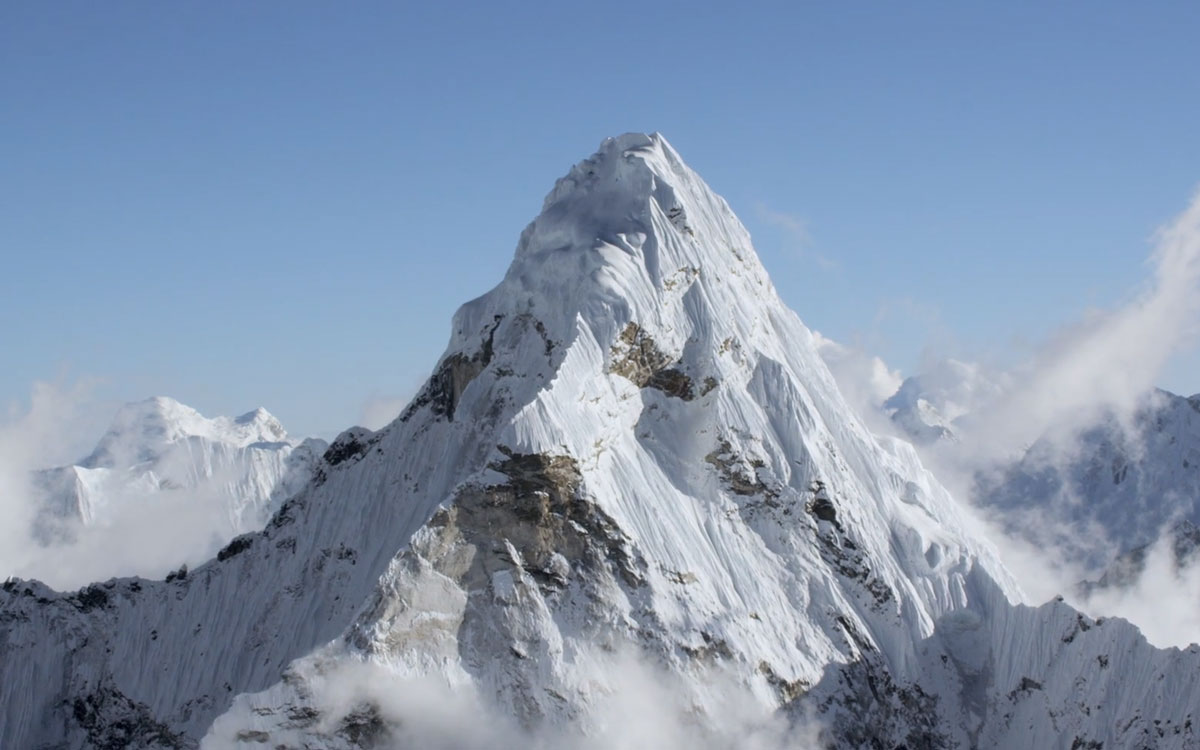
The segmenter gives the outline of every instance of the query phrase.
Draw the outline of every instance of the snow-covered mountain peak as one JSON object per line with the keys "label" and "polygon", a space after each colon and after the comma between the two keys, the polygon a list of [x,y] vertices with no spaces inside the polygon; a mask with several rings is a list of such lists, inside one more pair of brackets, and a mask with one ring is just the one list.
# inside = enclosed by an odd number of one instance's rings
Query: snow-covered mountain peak
{"label": "snow-covered mountain peak", "polygon": [[[1078,747],[1119,719],[1124,732],[1163,717],[1181,724],[1186,709],[1171,703],[1138,716],[1128,700],[1117,700],[1111,721],[1090,707],[1113,694],[1109,673],[1090,677],[1083,699],[1077,677],[1137,632],[1108,625],[1102,633],[1064,605],[1038,611],[1012,606],[1019,593],[1006,570],[906,442],[876,439],[854,415],[816,351],[814,337],[776,295],[740,221],[658,135],[613,138],[559,181],[521,241],[503,282],[456,312],[449,347],[405,413],[382,430],[348,429],[325,452],[307,484],[282,504],[262,531],[233,539],[208,563],[159,581],[115,582],[68,597],[17,581],[0,588],[0,611],[22,634],[0,649],[0,696],[15,718],[0,728],[0,744],[79,747],[136,731],[165,747],[285,746],[348,748],[384,744],[407,724],[367,691],[330,706],[319,686],[348,665],[367,665],[403,682],[433,679],[462,695],[475,695],[524,727],[597,726],[597,702],[626,688],[603,678],[608,656],[628,649],[683,685],[686,720],[718,724],[725,701],[707,680],[725,676],[754,712],[821,713],[836,746],[1050,746],[1036,731],[1075,732]],[[1139,696],[1171,666],[1138,654],[1151,668],[1126,690]],[[1049,674],[1063,676],[1047,705],[1036,692]],[[49,677],[32,693],[20,685],[34,667]],[[1032,696],[1015,720],[1005,707]],[[645,700],[655,714],[673,709]]]}
{"label": "snow-covered mountain peak", "polygon": [[[576,486],[647,555],[690,581],[691,608],[718,616],[731,596],[750,612],[762,596],[791,596],[742,579],[754,565],[776,565],[771,555],[802,549],[790,562],[797,580],[809,580],[841,555],[861,556],[858,583],[879,613],[901,606],[908,614],[898,626],[924,638],[940,614],[966,601],[966,574],[978,564],[1015,600],[1020,594],[988,545],[969,532],[954,501],[920,465],[911,447],[895,441],[880,445],[847,405],[816,350],[813,335],[779,299],[751,245],[749,234],[726,203],[684,164],[661,136],[629,135],[605,141],[599,152],[574,167],[552,190],[540,215],[525,229],[506,278],[494,289],[457,312],[450,345],[427,385],[398,420],[380,433],[355,442],[354,459],[412,444],[409,432],[444,434],[447,444],[458,442],[459,476],[423,471],[422,490],[433,502],[508,480],[528,462],[570,467]],[[847,546],[814,554],[811,540],[799,541],[796,514],[833,533],[849,535]],[[907,647],[880,636],[881,645],[903,660]],[[746,541],[759,533],[778,541],[787,551]],[[804,670],[801,660],[776,667],[794,674]],[[738,562],[713,549],[737,546]],[[797,642],[810,640],[811,633],[795,632]],[[865,559],[878,560],[868,575]],[[811,647],[827,648],[823,635]]]}
{"label": "snow-covered mountain peak", "polygon": [[[492,373],[527,373],[536,387],[517,396],[518,383],[510,380],[505,386],[508,400],[529,402],[538,390],[562,374],[565,361],[572,377],[582,383],[608,373],[688,400],[706,395],[723,382],[745,386],[765,359],[778,363],[795,356],[804,361],[803,381],[822,395],[812,399],[837,422],[846,411],[831,377],[816,355],[812,335],[779,299],[751,244],[750,235],[724,200],[715,194],[660,135],[630,134],[606,140],[598,152],[573,167],[551,190],[538,217],[525,228],[504,281],[489,293],[461,307],[455,316],[451,342],[431,386],[445,395],[443,407],[452,411],[470,380],[489,365]],[[484,411],[492,411],[496,393],[472,388]]]}
{"label": "snow-covered mountain peak", "polygon": [[263,407],[259,407],[251,411],[234,418],[233,423],[241,427],[248,427],[257,431],[257,435],[278,439],[286,439],[286,433],[278,420]]}
{"label": "snow-covered mountain peak", "polygon": [[672,265],[697,264],[712,270],[750,268],[762,275],[762,268],[750,244],[748,234],[728,205],[689,168],[662,135],[633,133],[605,140],[597,152],[573,167],[546,196],[541,214],[527,228],[520,241],[513,270],[525,270],[521,261],[573,249],[574,253],[599,253],[597,260],[617,264],[605,251],[617,249],[642,266],[641,270],[659,284],[671,277]]}
{"label": "snow-covered mountain peak", "polygon": [[277,443],[290,441],[288,435],[277,419],[261,407],[238,417],[206,418],[196,410],[169,397],[160,396],[127,404],[120,408],[94,451],[79,464],[86,468],[124,468],[155,460],[172,444],[193,438],[200,438],[234,448],[241,448],[257,443]]}
{"label": "snow-covered mountain peak", "polygon": [[[652,335],[678,338],[667,322],[668,310],[686,304],[709,306],[714,300],[711,290],[720,288],[719,305],[736,307],[763,295],[774,301],[775,293],[753,250],[748,234],[725,201],[713,193],[682,161],[664,138],[658,135],[630,134],[604,141],[599,151],[570,170],[547,196],[541,214],[524,230],[505,281],[496,291],[462,309],[454,327],[470,340],[497,315],[530,314],[543,322],[551,339],[569,338],[579,315],[594,326],[606,326],[604,338],[614,338],[632,321]],[[732,320],[753,321],[755,314],[727,316]],[[702,275],[706,292],[692,289]]]}
{"label": "snow-covered mountain peak", "polygon": [[[91,543],[153,513],[177,519],[186,516],[181,529],[161,521],[161,533],[172,535],[180,558],[196,564],[237,534],[261,528],[280,503],[307,483],[327,446],[322,440],[293,440],[274,416],[261,407],[237,417],[206,418],[194,409],[171,398],[157,397],[123,405],[90,455],[77,464],[35,471],[32,477],[38,504],[31,531],[36,542],[56,550],[45,559],[58,558],[64,545]],[[38,563],[31,571],[56,583],[79,583],[78,575],[100,575],[94,566],[63,567]],[[149,575],[160,571],[147,555],[126,555],[113,571]]]}

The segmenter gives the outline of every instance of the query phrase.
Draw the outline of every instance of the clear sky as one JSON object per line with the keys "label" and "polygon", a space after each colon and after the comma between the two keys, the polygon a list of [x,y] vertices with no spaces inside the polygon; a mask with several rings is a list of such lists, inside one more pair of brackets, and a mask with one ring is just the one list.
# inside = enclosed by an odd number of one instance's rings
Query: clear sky
{"label": "clear sky", "polygon": [[[1109,306],[1129,297],[1146,278],[1150,234],[1185,206],[1200,181],[1200,4],[1191,2],[815,3],[345,3],[289,2],[11,2],[0,6],[0,403],[20,402],[35,380],[101,379],[100,395],[125,400],[169,394],[210,414],[238,413],[263,404],[297,434],[331,434],[359,420],[368,400],[410,394],[447,343],[452,310],[500,280],[520,233],[555,180],[606,136],[632,130],[659,130],[742,217],[782,295],[810,326],[837,340],[860,343],[909,372],[925,351],[985,357],[1043,338],[1090,306]],[[1162,379],[1172,391],[1200,392],[1200,357],[1179,358]]]}

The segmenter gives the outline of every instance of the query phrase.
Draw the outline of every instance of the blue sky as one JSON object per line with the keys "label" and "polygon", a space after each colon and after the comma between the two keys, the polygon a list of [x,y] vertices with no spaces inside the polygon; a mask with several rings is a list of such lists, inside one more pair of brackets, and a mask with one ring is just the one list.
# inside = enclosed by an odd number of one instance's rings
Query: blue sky
{"label": "blue sky", "polygon": [[[166,393],[213,415],[267,406],[295,433],[332,433],[358,420],[366,401],[411,393],[447,343],[452,310],[500,280],[518,237],[556,178],[613,133],[660,130],[742,217],[782,295],[810,326],[839,341],[857,342],[909,372],[925,350],[976,358],[1004,357],[1046,337],[1090,308],[1118,305],[1145,282],[1151,232],[1184,208],[1200,181],[1200,5],[1193,3],[777,3],[438,4],[291,2],[121,3],[0,4],[0,322],[0,401],[21,402],[35,380],[99,379],[101,398],[126,400]],[[1172,391],[1200,392],[1200,357],[1179,356],[1161,379]]]}

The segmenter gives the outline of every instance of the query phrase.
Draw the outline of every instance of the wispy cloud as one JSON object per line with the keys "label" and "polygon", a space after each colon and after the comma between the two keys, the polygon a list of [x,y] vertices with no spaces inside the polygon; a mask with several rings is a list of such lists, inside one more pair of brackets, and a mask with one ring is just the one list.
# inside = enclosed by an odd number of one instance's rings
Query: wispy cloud
{"label": "wispy cloud", "polygon": [[439,676],[412,677],[399,674],[388,665],[345,658],[301,660],[292,673],[305,678],[303,694],[322,718],[318,725],[299,728],[289,720],[270,728],[261,716],[272,713],[279,696],[266,693],[262,712],[257,709],[255,695],[240,696],[234,710],[216,720],[202,746],[216,750],[242,746],[239,736],[248,725],[268,728],[271,744],[297,745],[335,732],[355,711],[376,717],[378,747],[466,748],[524,747],[539,750],[570,747],[585,750],[652,747],[666,750],[744,748],[748,750],[776,750],[819,747],[821,725],[810,717],[788,717],[755,701],[744,682],[718,668],[693,670],[685,677],[656,665],[653,656],[621,647],[612,652],[584,646],[570,659],[580,677],[560,690],[587,704],[583,715],[561,724],[550,721],[519,725],[511,708],[497,705],[501,693],[468,683],[451,686]]}
{"label": "wispy cloud", "polygon": [[889,368],[880,357],[869,354],[861,347],[844,345],[823,336],[820,332],[813,331],[814,339],[819,353],[836,380],[843,396],[869,426],[876,431],[890,431],[880,410],[882,402],[895,393],[902,383],[900,371]]}
{"label": "wispy cloud", "polygon": [[1176,567],[1170,534],[1162,534],[1159,541],[1147,551],[1144,568],[1136,580],[1130,585],[1099,590],[1080,602],[1080,606],[1094,616],[1120,616],[1137,624],[1149,641],[1159,647],[1185,647],[1192,643],[1200,643],[1200,564],[1194,563],[1181,569]]}
{"label": "wispy cloud", "polygon": [[780,230],[784,238],[783,247],[802,260],[811,261],[824,270],[832,270],[838,268],[838,264],[820,253],[815,249],[813,240],[806,221],[802,218],[796,215],[771,209],[760,203],[755,206],[756,215],[764,222]]}
{"label": "wispy cloud", "polygon": [[360,411],[360,425],[372,430],[378,430],[390,423],[400,414],[424,384],[424,378],[411,382],[408,387],[399,393],[374,393],[365,400]]}
{"label": "wispy cloud", "polygon": [[1105,411],[1129,416],[1147,391],[1151,390],[1172,355],[1194,342],[1200,322],[1200,194],[1176,220],[1157,233],[1157,245],[1149,260],[1154,270],[1148,284],[1127,303],[1109,311],[1091,311],[1084,318],[1063,328],[1040,348],[1031,361],[1011,373],[1013,386],[992,402],[978,409],[972,425],[972,438],[997,457],[1009,455],[1052,430],[1059,435],[1068,437],[1091,424]]}
{"label": "wispy cloud", "polygon": [[34,384],[28,403],[13,403],[9,405],[7,416],[0,424],[0,512],[4,519],[0,526],[0,578],[25,568],[39,556],[39,550],[30,533],[35,507],[31,470],[51,465],[55,458],[61,458],[78,443],[76,435],[84,406],[89,397],[92,385],[89,381],[81,381],[69,386],[40,382]]}
{"label": "wispy cloud", "polygon": [[[1040,460],[1053,467],[1068,467],[1085,449],[1079,434],[1107,417],[1134,442],[1133,418],[1171,358],[1195,343],[1200,324],[1200,194],[1176,219],[1155,234],[1155,247],[1147,261],[1149,278],[1122,303],[1106,310],[1089,310],[1044,339],[1024,362],[1003,369],[959,362],[927,353],[921,371],[931,390],[954,396],[940,405],[947,417],[964,416],[955,426],[959,441],[921,447],[923,458],[957,497],[976,501],[977,476],[1010,465],[1038,440]],[[1095,572],[1082,562],[1084,549],[1112,548],[1096,524],[1088,522],[1085,499],[1060,493],[1071,509],[1042,508],[1011,510],[980,509],[980,532],[992,538],[1033,601],[1043,601],[1055,592],[1070,596],[1077,583]],[[1077,602],[1096,614],[1121,614],[1143,627],[1155,642],[1182,645],[1200,639],[1200,605],[1193,606],[1196,574],[1168,576],[1146,573],[1134,588]],[[892,378],[879,378],[892,370],[865,351],[833,346],[821,348],[844,393],[867,409]],[[923,315],[932,328],[939,318],[919,304],[905,311],[905,315]],[[881,306],[877,325],[898,311],[894,303]],[[875,421],[881,431],[898,432],[896,425]]]}

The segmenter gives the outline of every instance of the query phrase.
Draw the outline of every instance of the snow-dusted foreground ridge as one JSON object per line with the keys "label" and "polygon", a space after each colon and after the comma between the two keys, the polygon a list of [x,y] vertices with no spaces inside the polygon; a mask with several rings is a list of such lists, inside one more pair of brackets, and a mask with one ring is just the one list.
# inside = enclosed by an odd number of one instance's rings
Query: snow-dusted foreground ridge
{"label": "snow-dusted foreground ridge", "polygon": [[[1093,622],[1060,603],[1027,608],[991,549],[969,531],[951,497],[921,465],[907,442],[874,439],[847,407],[801,321],[780,302],[736,217],[660,136],[633,134],[610,140],[555,185],[540,216],[525,230],[503,283],[457,312],[449,348],[423,390],[397,420],[379,432],[350,429],[329,446],[312,482],[282,506],[263,532],[234,539],[210,564],[167,581],[117,580],[64,596],[35,583],[10,581],[0,594],[1,747],[105,747],[283,747],[497,746],[511,731],[549,747],[584,732],[602,746],[674,740],[738,747],[754,735],[773,746],[804,746],[813,739],[837,747],[1193,747],[1192,707],[1200,702],[1200,651],[1154,650],[1124,621]],[[431,722],[430,694],[447,695],[512,723],[480,735],[477,713]],[[676,698],[626,707],[613,722],[611,704],[638,681],[630,659]],[[679,727],[679,735],[635,734],[646,723]]]}

